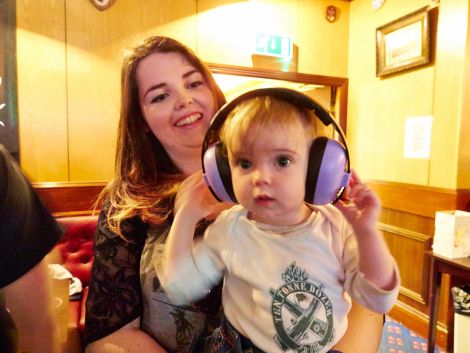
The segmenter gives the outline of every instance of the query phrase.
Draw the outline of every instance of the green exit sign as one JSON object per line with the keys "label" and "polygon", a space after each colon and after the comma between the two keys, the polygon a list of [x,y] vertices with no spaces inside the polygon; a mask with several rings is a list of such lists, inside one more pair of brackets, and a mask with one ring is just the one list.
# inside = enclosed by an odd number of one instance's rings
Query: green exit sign
{"label": "green exit sign", "polygon": [[287,36],[264,34],[257,34],[256,36],[255,53],[258,54],[273,56],[289,59],[292,57],[293,42],[291,37]]}

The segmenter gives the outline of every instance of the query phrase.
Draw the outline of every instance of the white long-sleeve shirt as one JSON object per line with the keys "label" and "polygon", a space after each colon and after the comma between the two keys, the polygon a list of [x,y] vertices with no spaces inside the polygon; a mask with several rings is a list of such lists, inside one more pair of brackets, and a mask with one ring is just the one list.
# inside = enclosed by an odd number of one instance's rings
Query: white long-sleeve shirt
{"label": "white long-sleeve shirt", "polygon": [[396,283],[392,291],[384,291],[365,279],[358,269],[358,256],[356,240],[347,221],[337,209],[330,205],[313,208],[312,214],[306,222],[296,226],[283,227],[260,224],[248,219],[246,210],[237,205],[221,214],[207,230],[202,241],[195,242],[192,256],[182,262],[177,277],[169,279],[161,277],[162,284],[171,299],[178,303],[188,303],[206,295],[208,291],[224,277],[224,285],[222,298],[225,315],[234,327],[261,349],[267,352],[281,352],[298,349],[303,346],[314,346],[306,351],[319,352],[328,351],[343,335],[347,327],[347,314],[350,309],[350,296],[363,305],[374,311],[385,313],[391,309],[398,295],[399,277],[396,265],[395,270]]}

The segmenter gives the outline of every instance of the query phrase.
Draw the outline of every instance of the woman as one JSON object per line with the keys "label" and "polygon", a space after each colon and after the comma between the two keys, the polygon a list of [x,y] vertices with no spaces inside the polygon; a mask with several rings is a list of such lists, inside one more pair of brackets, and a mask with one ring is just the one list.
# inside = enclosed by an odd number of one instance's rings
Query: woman
{"label": "woman", "polygon": [[[103,202],[95,242],[95,257],[87,305],[85,338],[88,353],[114,352],[187,352],[197,334],[210,332],[218,323],[219,294],[216,289],[204,300],[189,307],[177,307],[168,300],[153,269],[154,261],[159,259],[172,219],[173,200],[179,184],[186,177],[200,171],[201,144],[212,117],[225,100],[208,69],[189,48],[171,38],[151,37],[135,49],[124,61],[122,69],[122,102],[116,158],[116,176],[103,191],[100,198]],[[368,352],[366,348],[358,350],[358,342],[365,342],[363,331],[370,342],[370,337],[380,337],[380,318],[355,306],[358,316],[350,325],[357,330],[347,334],[344,340],[345,347],[354,346],[351,351]],[[225,205],[216,203],[201,180],[193,196],[203,198],[209,213],[217,214]],[[359,320],[371,320],[360,329],[353,323]],[[207,224],[201,224],[195,235],[201,234]]]}

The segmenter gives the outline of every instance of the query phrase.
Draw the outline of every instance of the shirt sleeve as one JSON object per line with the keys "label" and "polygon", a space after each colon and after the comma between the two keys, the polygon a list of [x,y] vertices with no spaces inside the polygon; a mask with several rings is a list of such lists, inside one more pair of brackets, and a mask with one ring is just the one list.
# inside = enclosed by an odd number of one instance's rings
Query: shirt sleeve
{"label": "shirt sleeve", "polygon": [[106,336],[124,326],[140,316],[142,312],[142,299],[140,281],[140,261],[147,232],[147,226],[137,218],[125,221],[126,240],[109,230],[106,217],[107,205],[102,210],[99,217],[94,242],[94,258],[86,306],[86,322],[84,334],[84,341],[85,345]]}
{"label": "shirt sleeve", "polygon": [[182,259],[173,277],[169,278],[162,276],[161,271],[157,268],[162,285],[166,292],[173,302],[179,305],[191,303],[208,295],[212,288],[218,284],[223,276],[226,266],[226,256],[230,247],[227,243],[229,236],[229,229],[226,218],[228,211],[224,211],[205,231],[203,239],[196,239],[193,248],[192,256],[188,257]]}
{"label": "shirt sleeve", "polygon": [[396,262],[392,258],[394,266],[395,286],[390,290],[384,290],[378,287],[372,282],[366,279],[363,273],[359,271],[357,242],[349,224],[344,219],[344,224],[343,231],[347,233],[343,257],[345,268],[345,287],[350,296],[363,306],[373,311],[385,314],[393,307],[398,297],[400,280],[398,268]]}
{"label": "shirt sleeve", "polygon": [[43,204],[16,162],[9,154],[4,147],[0,144],[0,274],[0,288],[13,282],[22,276],[39,263],[42,259],[53,247],[62,235],[63,231]]}

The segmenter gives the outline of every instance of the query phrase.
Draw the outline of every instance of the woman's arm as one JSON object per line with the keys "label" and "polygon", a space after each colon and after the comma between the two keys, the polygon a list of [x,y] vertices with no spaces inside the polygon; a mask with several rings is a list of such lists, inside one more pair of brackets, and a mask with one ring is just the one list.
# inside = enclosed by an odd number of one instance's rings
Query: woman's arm
{"label": "woman's arm", "polygon": [[[142,314],[142,299],[140,281],[140,262],[148,228],[141,221],[131,220],[125,222],[127,241],[110,231],[106,220],[107,209],[105,204],[100,214],[94,241],[94,258],[86,306],[86,316],[84,336],[84,344],[88,346],[89,352],[119,352],[118,348],[128,337],[133,348],[137,344],[148,347],[152,347],[149,341],[154,340],[139,328],[139,319]],[[154,352],[155,348],[146,351],[142,348],[140,352]],[[153,347],[159,347],[157,343],[153,342]]]}
{"label": "woman's arm", "polygon": [[135,319],[135,320],[107,336],[89,344],[86,348],[86,353],[166,353],[166,351],[150,336],[140,329],[140,319]]}
{"label": "woman's arm", "polygon": [[348,328],[345,334],[337,344],[334,349],[344,353],[355,353],[359,352],[364,353],[377,353],[381,340],[384,321],[384,315],[373,312],[353,301],[351,310],[348,315]]}

